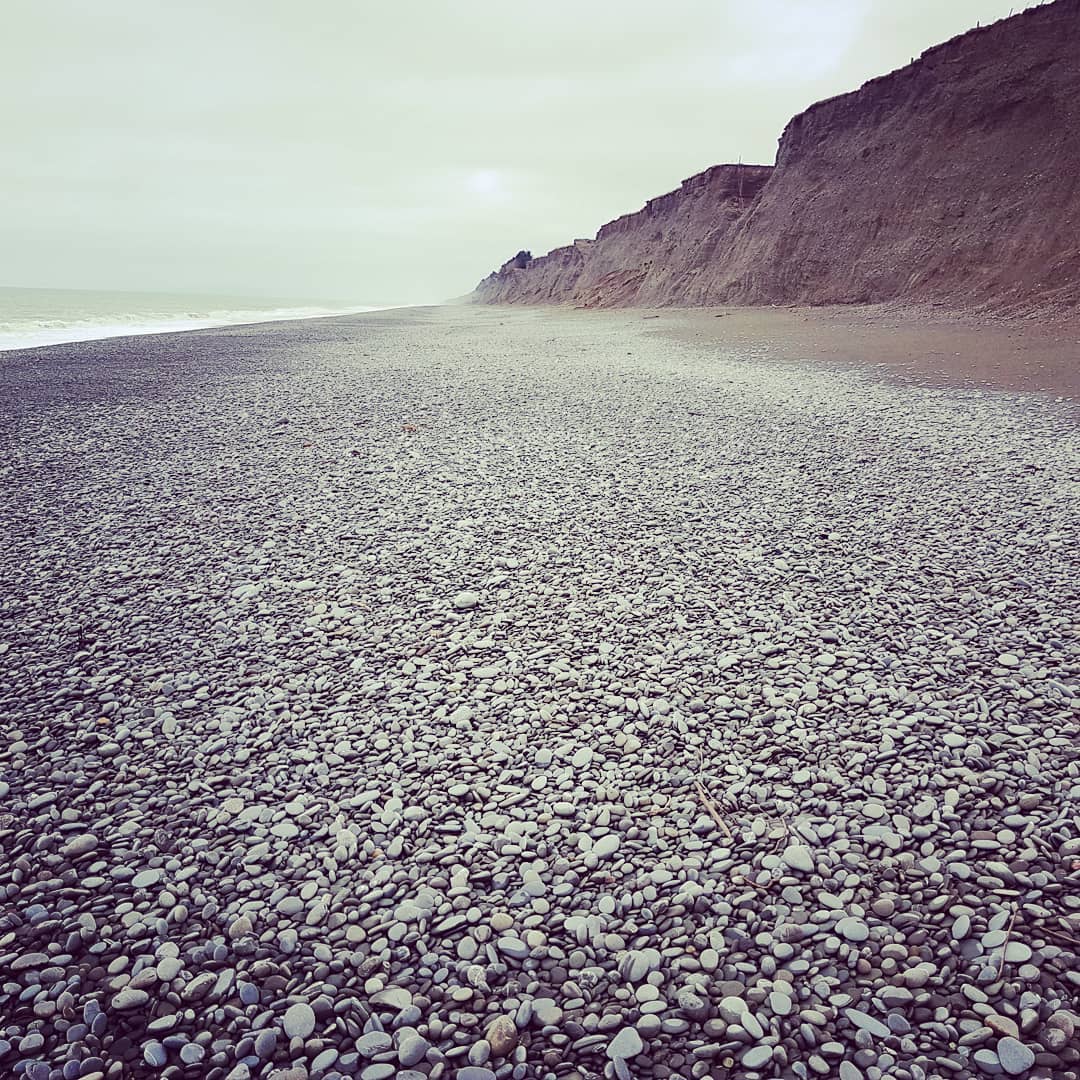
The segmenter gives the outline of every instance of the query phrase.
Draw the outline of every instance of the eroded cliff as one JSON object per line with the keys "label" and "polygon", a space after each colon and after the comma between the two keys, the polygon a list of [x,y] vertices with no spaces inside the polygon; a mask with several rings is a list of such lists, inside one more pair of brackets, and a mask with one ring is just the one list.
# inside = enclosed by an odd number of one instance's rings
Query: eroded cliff
{"label": "eroded cliff", "polygon": [[995,310],[1023,310],[1080,303],[1080,0],[1057,0],[932,48],[910,65],[866,84],[858,90],[814,105],[790,121],[780,141],[775,167],[718,165],[601,229],[596,236],[537,258],[512,260],[479,284],[473,298],[482,302],[567,303],[585,306],[875,302],[902,299]]}
{"label": "eroded cliff", "polygon": [[701,274],[728,248],[735,225],[754,201],[772,172],[772,166],[719,165],[688,179],[677,190],[651,200],[639,211],[619,218],[603,226],[594,240],[581,240],[533,260],[521,252],[482,283],[476,292],[486,302],[549,303],[573,302],[585,306],[661,305],[706,303],[707,276]]}

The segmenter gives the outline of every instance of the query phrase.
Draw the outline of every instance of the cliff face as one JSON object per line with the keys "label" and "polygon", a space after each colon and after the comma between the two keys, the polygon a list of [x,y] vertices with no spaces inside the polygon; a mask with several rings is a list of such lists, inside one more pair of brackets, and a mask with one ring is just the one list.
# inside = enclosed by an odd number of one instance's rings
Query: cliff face
{"label": "cliff face", "polygon": [[757,197],[774,169],[770,166],[718,165],[683,182],[677,190],[649,201],[643,209],[605,224],[593,240],[581,240],[535,259],[522,252],[480,283],[474,296],[484,302],[530,303],[535,304],[571,302],[588,307],[707,303],[708,268],[727,250],[736,225]]}
{"label": "cliff face", "polygon": [[907,299],[998,310],[1023,310],[1080,303],[1080,0],[1057,0],[930,49],[908,67],[869,82],[856,91],[815,105],[789,122],[780,142],[775,168],[719,166],[688,180],[677,190],[604,227],[595,238],[514,267],[509,263],[479,285],[473,297],[482,302],[567,303],[589,306],[748,303],[849,303]]}

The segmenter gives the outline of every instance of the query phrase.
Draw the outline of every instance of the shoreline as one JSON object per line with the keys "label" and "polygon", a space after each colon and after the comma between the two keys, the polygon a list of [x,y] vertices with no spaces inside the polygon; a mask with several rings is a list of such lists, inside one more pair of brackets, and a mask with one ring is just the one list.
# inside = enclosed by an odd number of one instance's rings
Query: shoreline
{"label": "shoreline", "polygon": [[[152,337],[207,330],[246,327],[275,323],[302,322],[323,319],[343,318],[375,312],[402,309],[413,305],[363,307],[305,314],[271,314],[275,309],[269,309],[267,318],[244,319],[240,321],[221,321],[210,318],[188,319],[177,318],[174,325],[167,320],[157,323],[133,324],[129,327],[122,324],[104,324],[97,326],[59,328],[54,332],[63,334],[86,330],[74,337],[65,337],[28,344],[7,344],[0,333],[0,353],[24,352],[39,349],[90,342],[106,341],[121,338]],[[42,335],[50,334],[50,330],[41,330]]]}
{"label": "shoreline", "polygon": [[477,309],[503,315],[528,312],[589,321],[610,317],[635,325],[646,320],[652,333],[685,344],[749,351],[767,359],[821,366],[831,364],[915,386],[971,390],[975,389],[1080,398],[1080,313],[1057,314],[1043,319],[991,317],[891,305],[795,306],[732,306],[709,308],[621,308],[587,309],[556,305],[475,305]]}
{"label": "shoreline", "polygon": [[333,313],[192,326],[145,329],[12,348],[0,344],[1,363],[21,354],[113,340],[149,338],[210,331],[248,331],[257,327],[352,319],[372,315],[438,312],[448,314],[470,312],[488,318],[545,315],[587,323],[602,319],[651,322],[650,332],[681,343],[753,350],[772,360],[836,365],[912,385],[941,388],[996,390],[1080,399],[1080,315],[1062,314],[1044,320],[991,318],[885,305],[812,307],[734,306],[715,308],[638,308],[584,309],[553,305],[448,304],[388,306]]}

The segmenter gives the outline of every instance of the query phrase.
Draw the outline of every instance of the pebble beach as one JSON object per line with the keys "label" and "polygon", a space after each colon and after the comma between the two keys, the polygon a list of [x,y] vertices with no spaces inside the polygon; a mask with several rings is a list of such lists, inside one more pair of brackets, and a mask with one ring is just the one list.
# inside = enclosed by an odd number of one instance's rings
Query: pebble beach
{"label": "pebble beach", "polygon": [[444,308],[82,343],[0,356],[0,1075],[36,1080],[160,1077],[169,1080],[576,1080],[1080,1078],[1080,514],[1080,442],[1075,413],[1053,395],[901,384],[869,371],[775,358],[768,349],[673,339],[640,314]]}

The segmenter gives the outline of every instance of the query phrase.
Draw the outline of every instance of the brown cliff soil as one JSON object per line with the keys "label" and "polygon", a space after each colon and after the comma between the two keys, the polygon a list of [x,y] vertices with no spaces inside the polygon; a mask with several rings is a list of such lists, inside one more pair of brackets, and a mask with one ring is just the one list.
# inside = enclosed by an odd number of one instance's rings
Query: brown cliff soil
{"label": "brown cliff soil", "polygon": [[1077,307],[1080,295],[1080,0],[1058,0],[931,48],[913,64],[809,109],[791,120],[779,144],[776,167],[718,166],[687,181],[676,191],[601,229],[594,241],[581,241],[518,267],[509,263],[479,285],[473,298],[482,302],[564,303],[582,306],[752,304],[863,304],[897,300],[938,303],[954,310],[1011,314]]}
{"label": "brown cliff soil", "polygon": [[771,166],[718,165],[685,181],[677,190],[649,201],[643,209],[602,226],[595,240],[582,239],[535,259],[513,258],[481,284],[477,292],[485,302],[542,303],[571,302],[582,307],[604,307],[707,303],[706,277],[699,280],[698,267],[707,266],[729,246],[736,224],[758,196],[773,170]]}

